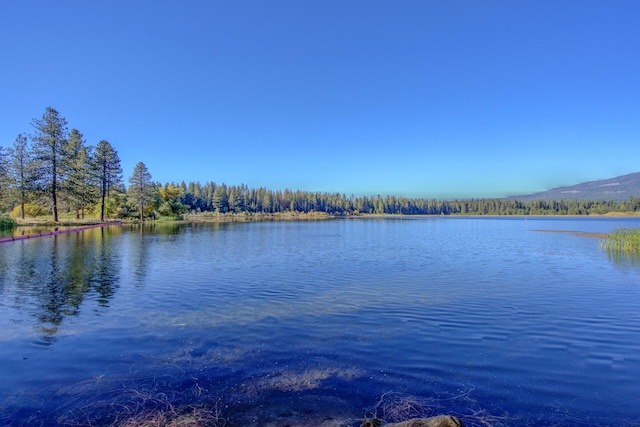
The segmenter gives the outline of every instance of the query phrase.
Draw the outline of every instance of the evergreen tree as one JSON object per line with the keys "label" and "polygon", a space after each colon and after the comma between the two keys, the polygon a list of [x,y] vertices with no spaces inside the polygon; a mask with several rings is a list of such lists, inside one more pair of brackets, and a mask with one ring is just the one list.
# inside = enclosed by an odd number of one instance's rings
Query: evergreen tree
{"label": "evergreen tree", "polygon": [[69,134],[69,138],[63,146],[63,161],[66,179],[63,186],[71,206],[76,212],[76,218],[84,218],[85,208],[96,201],[97,195],[97,190],[92,181],[91,147],[85,146],[85,141],[82,134],[76,129],[72,129]]}
{"label": "evergreen tree", "polygon": [[212,211],[216,210],[215,209],[215,208],[213,200],[214,194],[217,187],[215,183],[213,182],[208,182],[204,191],[206,203],[206,209]]}
{"label": "evergreen tree", "polygon": [[122,171],[119,158],[116,151],[107,140],[101,140],[97,145],[93,159],[92,166],[92,173],[99,190],[101,205],[100,221],[104,221],[105,215],[105,200],[108,196],[111,189],[118,186],[122,181]]}
{"label": "evergreen tree", "polygon": [[130,186],[128,190],[129,195],[132,199],[133,205],[139,209],[140,217],[140,221],[143,221],[144,217],[144,210],[147,205],[147,207],[152,203],[153,187],[152,176],[143,162],[138,162],[134,168],[133,174],[129,179]]}
{"label": "evergreen tree", "polygon": [[10,189],[9,166],[9,153],[0,145],[0,212],[5,210],[9,210],[10,204],[9,189]]}
{"label": "evergreen tree", "polygon": [[32,136],[34,155],[37,165],[36,176],[39,188],[49,195],[51,199],[53,218],[53,222],[58,222],[58,198],[61,188],[61,182],[65,176],[61,159],[62,153],[62,148],[67,136],[67,120],[51,107],[47,107],[45,112],[41,119],[33,119],[32,124],[36,133]]}
{"label": "evergreen tree", "polygon": [[20,206],[20,218],[25,219],[25,206],[34,181],[34,167],[32,153],[29,146],[27,137],[23,134],[19,134],[16,139],[13,146],[9,151],[8,166],[8,172],[10,185],[13,189]]}
{"label": "evergreen tree", "polygon": [[216,212],[226,213],[229,209],[228,201],[228,197],[226,185],[223,182],[223,184],[215,188],[212,197],[213,208],[214,208]]}
{"label": "evergreen tree", "polygon": [[[8,152],[3,148],[5,147],[0,146],[0,185],[3,184],[8,183]],[[0,187],[1,190],[5,187]]]}
{"label": "evergreen tree", "polygon": [[240,188],[236,186],[232,186],[229,190],[228,203],[229,210],[236,213],[244,211],[244,198]]}

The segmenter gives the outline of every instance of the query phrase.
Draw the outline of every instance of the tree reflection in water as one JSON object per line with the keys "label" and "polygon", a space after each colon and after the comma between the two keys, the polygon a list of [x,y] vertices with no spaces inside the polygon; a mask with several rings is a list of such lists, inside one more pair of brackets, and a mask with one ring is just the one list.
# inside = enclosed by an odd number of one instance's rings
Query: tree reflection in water
{"label": "tree reflection in water", "polygon": [[48,345],[53,342],[59,329],[65,318],[79,315],[83,302],[88,298],[96,301],[99,306],[107,307],[117,288],[121,265],[120,257],[113,253],[113,247],[110,243],[111,238],[123,232],[117,227],[109,227],[62,235],[57,235],[32,241],[15,242],[2,248],[8,254],[4,263],[0,264],[0,273],[3,291],[12,296],[10,303],[15,312],[27,313],[37,321],[34,326],[39,335],[38,344]]}

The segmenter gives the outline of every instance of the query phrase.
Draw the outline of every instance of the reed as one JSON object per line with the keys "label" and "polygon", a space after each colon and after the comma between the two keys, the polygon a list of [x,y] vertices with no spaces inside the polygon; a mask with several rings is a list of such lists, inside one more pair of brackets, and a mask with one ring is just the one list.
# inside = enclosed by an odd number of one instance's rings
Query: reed
{"label": "reed", "polygon": [[640,228],[618,228],[609,233],[606,239],[602,245],[605,249],[611,251],[634,252],[640,252]]}

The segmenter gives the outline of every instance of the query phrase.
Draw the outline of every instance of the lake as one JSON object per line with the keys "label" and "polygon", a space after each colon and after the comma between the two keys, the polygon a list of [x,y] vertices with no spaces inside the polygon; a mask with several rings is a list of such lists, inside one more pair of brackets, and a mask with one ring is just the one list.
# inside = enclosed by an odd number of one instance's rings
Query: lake
{"label": "lake", "polygon": [[357,426],[359,418],[375,415],[388,421],[446,413],[458,416],[468,426],[601,426],[640,425],[640,265],[635,258],[608,253],[599,248],[599,239],[570,232],[606,233],[617,227],[640,227],[640,219],[403,217],[240,223],[125,225],[0,244],[0,425],[126,425],[191,416],[217,426]]}

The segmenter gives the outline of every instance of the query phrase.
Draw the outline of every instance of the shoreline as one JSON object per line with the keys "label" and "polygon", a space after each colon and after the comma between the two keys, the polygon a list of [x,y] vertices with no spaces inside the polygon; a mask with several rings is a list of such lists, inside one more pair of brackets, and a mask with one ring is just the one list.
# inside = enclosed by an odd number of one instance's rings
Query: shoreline
{"label": "shoreline", "polygon": [[[282,212],[280,213],[259,213],[247,214],[225,213],[186,214],[179,218],[163,218],[145,221],[141,224],[156,224],[223,223],[242,223],[268,221],[311,221],[341,219],[394,219],[399,220],[416,218],[479,219],[519,219],[523,220],[532,219],[640,219],[640,212],[579,215],[499,215],[437,214],[371,214],[365,213],[336,215],[323,212]],[[82,231],[88,229],[113,225],[141,225],[140,220],[109,220],[102,223],[84,220],[68,220],[55,223],[50,220],[41,220],[34,218],[24,220],[18,219],[15,231],[23,227],[33,227],[52,228],[52,230],[19,235],[0,237],[0,243]],[[548,231],[546,230],[533,230],[537,231]],[[570,232],[581,233],[572,230]]]}
{"label": "shoreline", "polygon": [[366,214],[350,215],[350,217],[377,218],[425,217],[432,218],[518,218],[552,218],[556,219],[560,218],[587,218],[622,219],[626,218],[633,219],[640,219],[640,212],[634,212],[632,213],[619,213],[597,214],[570,215],[556,214],[529,215],[521,214],[490,215],[476,214]]}
{"label": "shoreline", "polygon": [[[78,227],[59,229],[57,228],[65,225],[58,225],[56,226],[52,225],[52,227],[56,227],[56,230],[37,233],[33,233],[14,236],[0,237],[0,243],[10,242],[30,239],[54,235],[65,234],[83,231],[83,230],[122,224],[121,221],[108,222],[96,224],[85,225]],[[35,224],[21,224],[24,226],[32,226]],[[36,224],[39,226],[46,226],[49,224]]]}
{"label": "shoreline", "polygon": [[[332,214],[321,212],[279,212],[277,213],[209,213],[185,214],[180,217],[162,217],[158,219],[149,219],[142,222],[146,224],[161,223],[234,222],[293,220],[359,219],[368,218],[475,218],[520,218],[524,219],[531,218],[547,218],[560,219],[564,218],[615,219],[640,219],[640,212],[572,215],[554,214],[529,215],[523,214],[508,214],[502,215],[486,214],[404,214],[400,213],[388,214],[364,213]],[[49,219],[28,218],[30,219],[15,219],[18,227],[92,227],[116,224],[140,224],[139,219],[128,219],[108,220],[102,223],[89,220],[76,220],[72,219],[54,222]]]}

